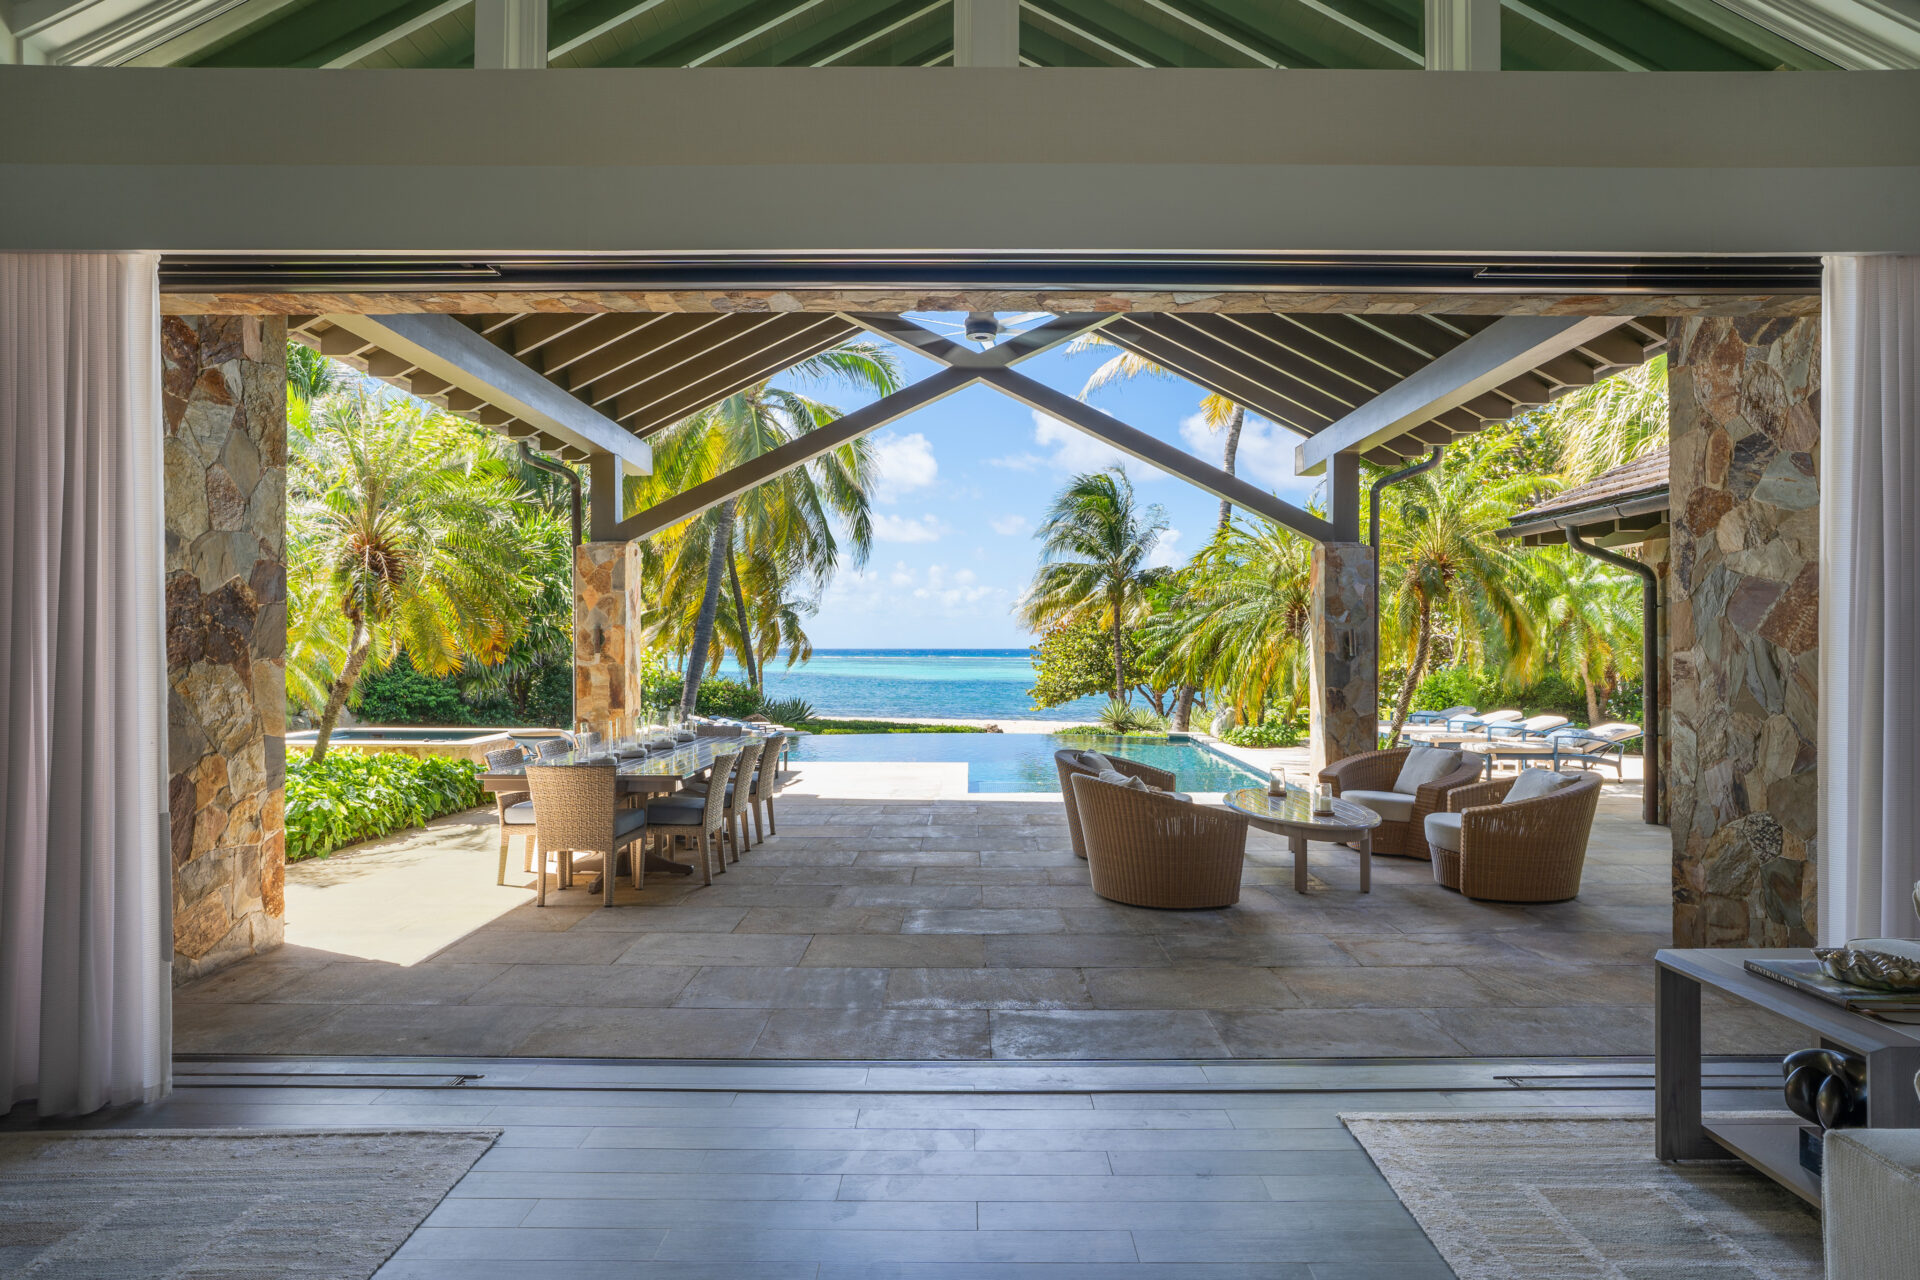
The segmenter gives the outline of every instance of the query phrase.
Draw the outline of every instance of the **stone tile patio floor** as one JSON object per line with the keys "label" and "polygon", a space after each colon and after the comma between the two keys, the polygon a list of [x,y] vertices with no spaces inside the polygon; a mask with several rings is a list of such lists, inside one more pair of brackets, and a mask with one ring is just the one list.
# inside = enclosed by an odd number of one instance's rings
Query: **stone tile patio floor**
{"label": "stone tile patio floor", "polygon": [[[1353,852],[1314,845],[1312,893],[1296,895],[1283,842],[1254,833],[1240,905],[1220,911],[1158,912],[1100,900],[1069,849],[1059,797],[1040,793],[931,800],[849,798],[844,778],[812,765],[780,803],[780,830],[709,887],[657,878],[605,910],[578,888],[534,908],[529,888],[494,886],[495,830],[490,810],[455,816],[424,831],[290,869],[288,946],[177,991],[174,1036],[177,1053],[820,1059],[1158,1059],[1644,1055],[1652,1052],[1652,952],[1668,942],[1668,831],[1640,824],[1637,785],[1607,787],[1578,901],[1542,907],[1474,903],[1436,886],[1426,862],[1377,858],[1371,895],[1358,894]],[[1708,1052],[1776,1054],[1796,1041],[1766,1017],[1709,1004]]]}

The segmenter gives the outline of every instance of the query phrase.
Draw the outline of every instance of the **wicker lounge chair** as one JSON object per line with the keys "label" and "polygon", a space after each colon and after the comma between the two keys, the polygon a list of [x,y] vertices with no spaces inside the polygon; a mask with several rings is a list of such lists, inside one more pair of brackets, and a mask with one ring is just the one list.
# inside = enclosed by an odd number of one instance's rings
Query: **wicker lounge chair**
{"label": "wicker lounge chair", "polygon": [[1462,758],[1454,769],[1403,794],[1394,787],[1414,747],[1400,747],[1350,756],[1324,768],[1319,775],[1319,781],[1332,783],[1335,793],[1381,812],[1382,824],[1372,833],[1372,853],[1425,859],[1430,857],[1423,831],[1424,818],[1429,813],[1445,811],[1448,792],[1472,782],[1483,772],[1478,758]]}
{"label": "wicker lounge chair", "polygon": [[[583,853],[595,859],[603,880],[604,905],[612,907],[619,850],[645,839],[647,816],[644,811],[616,808],[617,767],[611,763],[587,765],[547,765],[529,764],[527,776],[531,800],[539,817],[535,830],[537,905],[545,906],[548,855],[557,855],[559,886],[568,887],[575,871],[583,868],[576,860]],[[634,888],[642,887],[644,859],[638,848],[630,856]]]}
{"label": "wicker lounge chair", "polygon": [[[1083,859],[1087,857],[1076,797],[1070,781],[1074,776],[1097,777],[1099,770],[1081,762],[1081,757],[1087,753],[1071,750],[1058,750],[1054,755],[1067,817],[1071,847],[1076,857]],[[1163,791],[1174,791],[1176,780],[1174,773],[1118,756],[1102,756],[1116,771],[1131,777],[1137,777],[1147,784]]]}
{"label": "wicker lounge chair", "polygon": [[[1424,824],[1437,882],[1470,898],[1504,902],[1555,902],[1576,898],[1601,785],[1600,775],[1589,772],[1559,775],[1543,770],[1525,770],[1519,775],[1456,788],[1449,793],[1447,812],[1430,815]],[[1543,794],[1509,802],[1507,796],[1518,786],[1524,791],[1551,785],[1558,782]]]}
{"label": "wicker lounge chair", "polygon": [[1169,909],[1222,908],[1239,901],[1248,823],[1245,816],[1148,790],[1138,790],[1077,771],[1068,776],[1084,836],[1092,888],[1103,898],[1134,906]]}

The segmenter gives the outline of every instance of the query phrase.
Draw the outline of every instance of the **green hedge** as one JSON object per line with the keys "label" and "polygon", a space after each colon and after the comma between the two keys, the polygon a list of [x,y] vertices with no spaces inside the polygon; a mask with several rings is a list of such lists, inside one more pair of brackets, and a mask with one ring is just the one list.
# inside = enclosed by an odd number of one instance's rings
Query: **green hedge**
{"label": "green hedge", "polygon": [[306,756],[289,757],[286,782],[286,858],[291,861],[322,856],[340,847],[422,824],[438,816],[481,804],[478,763],[441,757],[415,757],[399,753],[335,751],[316,765]]}

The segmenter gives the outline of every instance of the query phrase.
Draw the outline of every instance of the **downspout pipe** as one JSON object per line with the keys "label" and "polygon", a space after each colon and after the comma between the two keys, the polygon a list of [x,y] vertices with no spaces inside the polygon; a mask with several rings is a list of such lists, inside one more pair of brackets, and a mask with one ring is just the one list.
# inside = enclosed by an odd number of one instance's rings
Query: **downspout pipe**
{"label": "downspout pipe", "polygon": [[1372,576],[1373,649],[1376,666],[1376,694],[1378,687],[1378,672],[1380,664],[1381,568],[1381,497],[1385,489],[1433,469],[1442,461],[1444,446],[1435,445],[1426,459],[1407,468],[1382,476],[1369,487],[1369,545],[1373,553]]}
{"label": "downspout pipe", "polygon": [[573,546],[583,545],[583,506],[582,483],[579,475],[574,469],[535,454],[524,440],[517,442],[519,456],[526,465],[561,477],[569,484],[571,491],[571,525]]}
{"label": "downspout pipe", "polygon": [[1643,646],[1643,821],[1649,825],[1658,825],[1658,793],[1661,774],[1659,725],[1660,705],[1659,686],[1660,670],[1658,620],[1660,593],[1658,575],[1652,567],[1638,560],[1592,544],[1583,540],[1574,522],[1562,526],[1570,547],[1578,553],[1636,574],[1642,579]]}

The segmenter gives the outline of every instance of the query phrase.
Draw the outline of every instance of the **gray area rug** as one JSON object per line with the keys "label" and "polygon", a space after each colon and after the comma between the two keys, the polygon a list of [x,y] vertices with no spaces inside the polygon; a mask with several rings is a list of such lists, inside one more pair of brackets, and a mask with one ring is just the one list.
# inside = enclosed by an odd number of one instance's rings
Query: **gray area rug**
{"label": "gray area rug", "polygon": [[1397,1195],[1462,1280],[1822,1280],[1820,1221],[1816,1211],[1760,1173],[1734,1160],[1664,1165],[1653,1156],[1653,1126],[1650,1117],[1572,1116],[1562,1113],[1343,1115],[1342,1120],[1374,1159]]}
{"label": "gray area rug", "polygon": [[283,1277],[299,1280],[365,1280],[390,1256],[497,1138],[499,1130],[354,1131],[214,1130],[35,1132],[0,1134],[0,1276],[52,1280],[137,1277],[176,1280]]}

